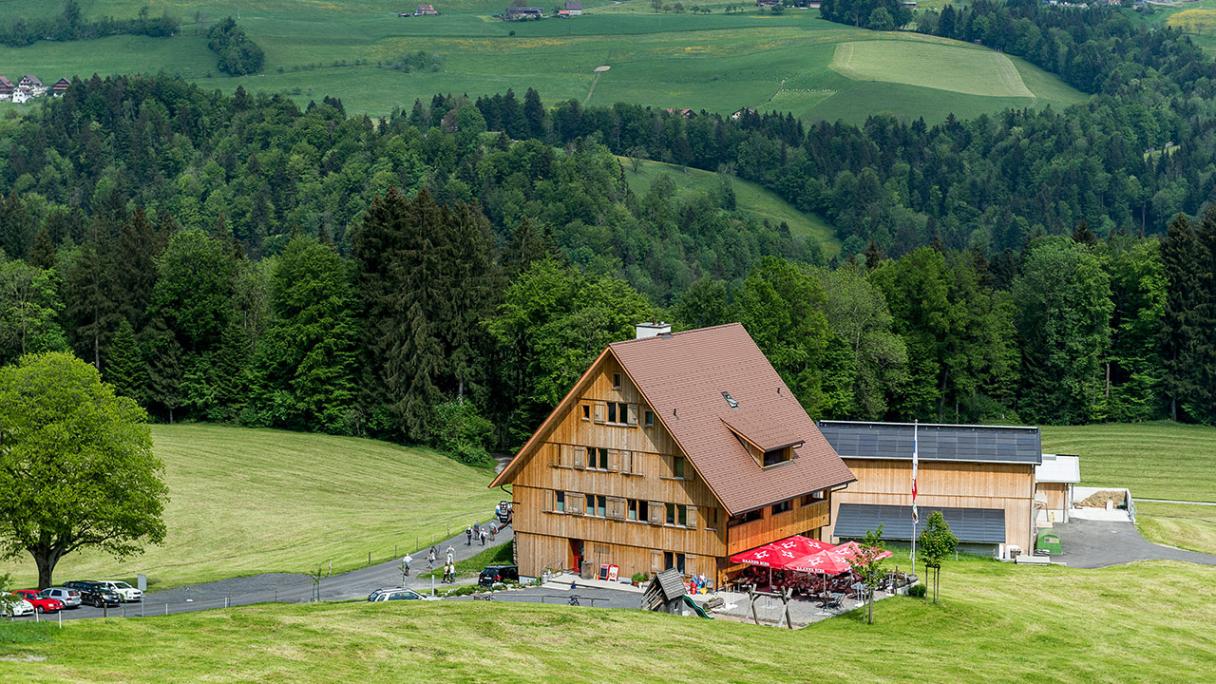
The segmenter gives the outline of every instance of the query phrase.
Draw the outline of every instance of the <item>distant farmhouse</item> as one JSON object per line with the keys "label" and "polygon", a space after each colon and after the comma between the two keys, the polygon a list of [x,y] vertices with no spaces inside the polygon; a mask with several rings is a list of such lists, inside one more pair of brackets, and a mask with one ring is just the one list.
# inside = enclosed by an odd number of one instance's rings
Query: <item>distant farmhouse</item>
{"label": "distant farmhouse", "polygon": [[504,21],[522,21],[539,20],[544,18],[544,13],[542,9],[537,7],[508,7],[503,14]]}
{"label": "distant farmhouse", "polygon": [[557,13],[559,17],[568,18],[568,17],[581,16],[583,10],[581,2],[573,1],[566,1],[563,9],[559,9]]}
{"label": "distant farmhouse", "polygon": [[432,4],[423,3],[418,5],[416,9],[412,12],[401,12],[397,15],[401,17],[438,16],[439,13]]}
{"label": "distant farmhouse", "polygon": [[70,82],[66,79],[61,78],[49,89],[36,75],[26,74],[15,84],[4,76],[0,74],[0,101],[11,101],[19,104],[27,102],[35,98],[47,95],[49,90],[50,94],[57,97],[62,96],[70,86]]}

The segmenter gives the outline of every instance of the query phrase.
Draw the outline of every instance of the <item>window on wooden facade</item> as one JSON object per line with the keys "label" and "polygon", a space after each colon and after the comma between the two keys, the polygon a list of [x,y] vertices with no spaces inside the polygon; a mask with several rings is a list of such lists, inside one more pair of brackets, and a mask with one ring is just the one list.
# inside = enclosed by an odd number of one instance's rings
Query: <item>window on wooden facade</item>
{"label": "window on wooden facade", "polygon": [[607,470],[609,464],[608,449],[597,447],[586,447],[586,468],[595,469]]}
{"label": "window on wooden facade", "polygon": [[607,423],[624,424],[629,423],[629,406],[627,403],[613,402],[607,402],[608,414]]}
{"label": "window on wooden facade", "polygon": [[792,510],[792,500],[785,500],[772,506],[772,514],[775,515]]}
{"label": "window on wooden facade", "polygon": [[586,508],[586,516],[606,517],[606,495],[601,495],[585,494]]}
{"label": "window on wooden facade", "polygon": [[684,504],[675,504],[670,503],[665,504],[666,510],[666,523],[669,525],[688,526],[688,506]]}
{"label": "window on wooden facade", "polygon": [[612,387],[615,389],[620,389],[622,385],[621,373],[612,373]]}
{"label": "window on wooden facade", "polygon": [[582,419],[585,421],[589,421],[591,418],[591,408],[590,404],[583,404],[582,407]]}
{"label": "window on wooden facade", "polygon": [[705,524],[706,528],[714,530],[718,529],[719,525],[719,510],[715,507],[711,507],[704,510]]}
{"label": "window on wooden facade", "polygon": [[686,467],[685,458],[682,456],[672,456],[672,478],[683,479],[686,477]]}
{"label": "window on wooden facade", "polygon": [[761,519],[763,517],[763,513],[762,509],[756,509],[730,518],[729,524],[732,526],[744,524],[753,521]]}
{"label": "window on wooden facade", "polygon": [[686,561],[685,554],[681,553],[668,552],[664,552],[664,569],[670,569],[674,568],[682,574],[686,572]]}
{"label": "window on wooden facade", "polygon": [[792,452],[792,448],[786,447],[785,448],[766,451],[763,458],[763,465],[766,467],[790,460]]}
{"label": "window on wooden facade", "polygon": [[565,491],[557,491],[555,494],[555,505],[554,510],[557,512],[566,512],[565,499]]}
{"label": "window on wooden facade", "polygon": [[628,512],[627,516],[629,520],[636,521],[647,522],[650,517],[648,501],[646,500],[629,499],[627,504]]}
{"label": "window on wooden facade", "polygon": [[825,490],[818,490],[804,495],[800,498],[800,506],[809,506],[819,501],[825,500]]}
{"label": "window on wooden facade", "polygon": [[644,416],[644,423],[645,427],[649,428],[653,427],[655,423],[655,419],[654,412],[646,409]]}

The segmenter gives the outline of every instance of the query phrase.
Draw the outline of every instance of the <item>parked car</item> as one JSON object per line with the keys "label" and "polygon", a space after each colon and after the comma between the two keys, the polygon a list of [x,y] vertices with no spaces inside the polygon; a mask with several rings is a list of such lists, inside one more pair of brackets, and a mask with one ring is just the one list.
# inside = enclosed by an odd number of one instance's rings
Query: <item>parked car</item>
{"label": "parked car", "polygon": [[500,524],[505,525],[511,524],[513,517],[513,504],[509,501],[503,500],[497,504],[495,512]]}
{"label": "parked car", "polygon": [[81,603],[96,607],[118,607],[121,603],[121,598],[118,593],[95,581],[73,581],[65,583],[66,587],[78,590],[81,595]]}
{"label": "parked car", "polygon": [[373,591],[368,597],[368,602],[377,602],[407,600],[436,600],[435,598],[423,595],[414,590],[403,587],[398,587],[394,588],[383,588]]}
{"label": "parked car", "polygon": [[63,609],[64,603],[52,597],[43,596],[42,593],[34,589],[22,589],[12,592],[16,595],[19,596],[31,604],[38,613],[56,613]]}
{"label": "parked car", "polygon": [[26,600],[15,594],[8,594],[3,606],[0,610],[4,616],[11,617],[19,617],[35,614],[35,608]]}
{"label": "parked car", "polygon": [[63,603],[64,608],[71,609],[78,608],[81,604],[81,595],[79,590],[65,587],[52,587],[42,590],[41,595],[47,598],[53,598],[58,600]]}
{"label": "parked car", "polygon": [[117,593],[124,602],[137,602],[142,601],[143,596],[142,591],[123,581],[101,581],[98,583]]}
{"label": "parked car", "polygon": [[514,565],[492,565],[484,568],[479,575],[478,584],[482,586],[491,586],[496,583],[510,581],[519,582],[518,566]]}

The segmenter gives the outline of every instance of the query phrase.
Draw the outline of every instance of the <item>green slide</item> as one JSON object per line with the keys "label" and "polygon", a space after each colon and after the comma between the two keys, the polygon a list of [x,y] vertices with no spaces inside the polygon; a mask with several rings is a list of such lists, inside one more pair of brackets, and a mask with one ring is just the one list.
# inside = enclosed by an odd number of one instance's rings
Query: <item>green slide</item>
{"label": "green slide", "polygon": [[694,610],[697,615],[706,619],[712,619],[712,617],[695,602],[690,596],[686,595],[682,597],[685,603]]}

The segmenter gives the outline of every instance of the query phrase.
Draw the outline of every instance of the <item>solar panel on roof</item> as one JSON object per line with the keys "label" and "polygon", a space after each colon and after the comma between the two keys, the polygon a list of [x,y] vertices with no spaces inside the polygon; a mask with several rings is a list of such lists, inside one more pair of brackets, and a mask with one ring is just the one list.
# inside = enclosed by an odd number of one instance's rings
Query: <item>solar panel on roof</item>
{"label": "solar panel on roof", "polygon": [[[925,425],[919,428],[919,454],[922,459],[933,460],[1014,462],[1037,464],[1041,462],[1041,443],[1037,428],[1024,428],[968,426]],[[851,423],[824,421],[820,423],[821,432],[841,455],[862,458],[910,458],[914,447],[913,426],[906,424],[872,423]]]}

